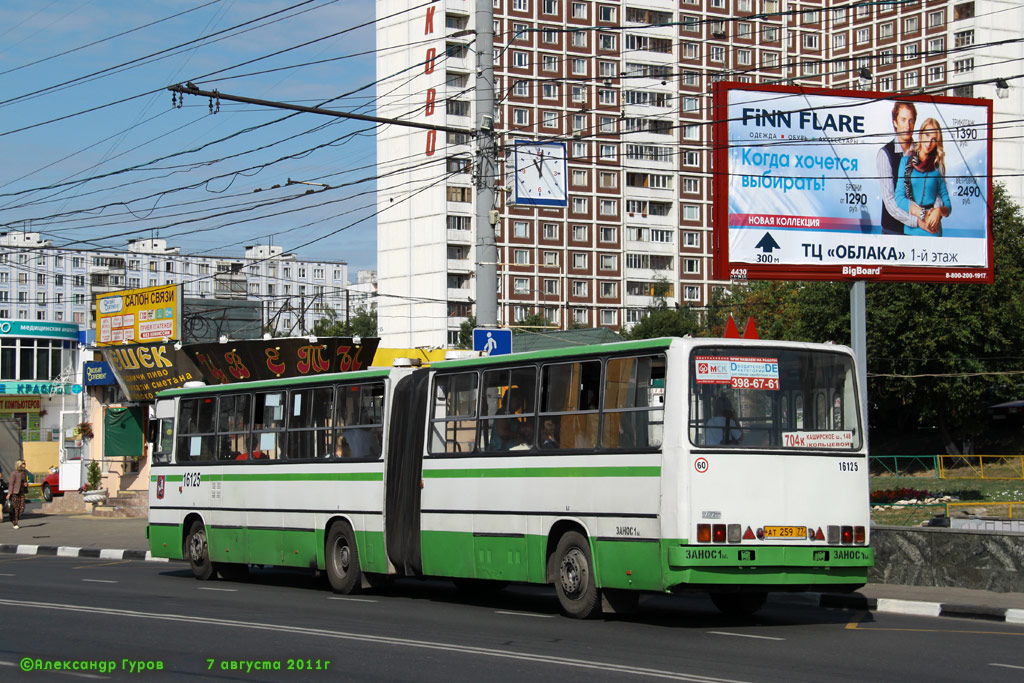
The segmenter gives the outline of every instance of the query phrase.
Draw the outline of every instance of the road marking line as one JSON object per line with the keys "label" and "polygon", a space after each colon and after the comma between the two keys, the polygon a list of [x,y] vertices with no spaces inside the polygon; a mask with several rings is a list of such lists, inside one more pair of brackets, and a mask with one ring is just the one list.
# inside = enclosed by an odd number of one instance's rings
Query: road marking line
{"label": "road marking line", "polygon": [[114,580],[90,579],[86,578],[81,580],[84,582],[90,582],[110,584],[115,584],[119,581]]}
{"label": "road marking line", "polygon": [[974,630],[948,629],[925,629],[884,627],[871,625],[873,626],[860,626],[857,630],[866,631],[879,631],[927,633],[937,633],[952,634],[956,633],[963,634],[988,635],[1003,635],[1020,637],[1024,637],[1024,633]]}
{"label": "road marking line", "polygon": [[542,614],[500,610],[498,610],[494,613],[499,614],[517,616],[533,617],[540,618],[555,618],[556,615]]}
{"label": "road marking line", "polygon": [[846,625],[844,629],[851,630],[855,630],[859,628],[859,625],[869,617],[869,613],[863,613],[860,617]]}
{"label": "road marking line", "polygon": [[198,590],[216,591],[225,592],[237,592],[238,589],[223,588],[207,587],[199,587]]}
{"label": "road marking line", "polygon": [[329,600],[351,601],[354,602],[375,603],[379,601],[374,599],[360,598],[351,597],[343,596],[334,596],[329,598]]}
{"label": "road marking line", "polygon": [[118,565],[123,564],[128,564],[131,562],[128,560],[122,560],[120,561],[116,561],[108,562],[97,564],[84,565],[72,568],[75,569],[90,569],[95,567],[110,566]]}
{"label": "road marking line", "polygon": [[0,573],[0,576],[11,577],[16,576],[15,574],[11,573]]}
{"label": "road marking line", "polygon": [[1024,670],[1024,666],[1006,664],[998,663],[990,663],[991,666],[1002,667],[1006,668]]}
{"label": "road marking line", "polygon": [[0,605],[23,609],[50,610],[89,614],[93,620],[99,615],[245,629],[279,633],[283,632],[314,637],[450,652],[501,659],[524,661],[580,669],[609,672],[696,683],[742,683],[738,680],[718,678],[696,673],[688,673],[629,666],[608,662],[576,659],[539,654],[434,641],[417,640],[315,628],[233,620],[221,618],[152,613],[114,608],[34,602],[0,598]]}
{"label": "road marking line", "polygon": [[745,634],[728,632],[714,631],[710,631],[709,634],[739,637],[768,640],[777,641],[784,641],[786,638],[755,635],[751,634]]}

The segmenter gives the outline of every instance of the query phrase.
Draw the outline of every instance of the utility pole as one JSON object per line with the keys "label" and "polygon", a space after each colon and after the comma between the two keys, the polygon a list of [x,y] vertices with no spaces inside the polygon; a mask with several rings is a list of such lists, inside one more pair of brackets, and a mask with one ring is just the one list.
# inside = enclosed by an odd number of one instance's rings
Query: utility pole
{"label": "utility pole", "polygon": [[494,189],[497,171],[494,148],[494,60],[493,37],[493,0],[476,0],[475,18],[477,67],[476,72],[476,140],[477,144],[476,211],[476,276],[477,326],[482,327],[497,327],[498,321],[497,310],[497,248],[495,240],[495,228],[498,218]]}

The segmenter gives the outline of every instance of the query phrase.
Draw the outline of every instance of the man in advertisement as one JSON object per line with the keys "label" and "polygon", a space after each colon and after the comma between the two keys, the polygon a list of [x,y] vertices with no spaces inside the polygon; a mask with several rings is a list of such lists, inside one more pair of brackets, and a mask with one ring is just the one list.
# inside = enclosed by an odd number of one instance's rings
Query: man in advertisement
{"label": "man in advertisement", "polygon": [[894,194],[902,178],[897,178],[903,157],[913,155],[915,150],[914,135],[917,113],[915,105],[910,102],[896,102],[892,111],[892,118],[895,134],[894,138],[883,146],[877,154],[876,160],[882,197],[881,222],[881,233],[891,235],[905,235],[905,227],[918,228],[932,234],[941,234],[942,203],[941,199],[936,199],[932,208],[926,209],[910,201],[908,210],[901,209]]}

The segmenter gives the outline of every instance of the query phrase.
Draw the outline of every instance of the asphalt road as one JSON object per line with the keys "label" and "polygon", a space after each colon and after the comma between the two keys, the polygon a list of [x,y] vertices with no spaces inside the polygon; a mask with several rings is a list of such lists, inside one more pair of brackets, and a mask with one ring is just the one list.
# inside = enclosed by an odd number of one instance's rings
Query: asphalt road
{"label": "asphalt road", "polygon": [[[473,600],[442,581],[401,581],[382,592],[348,597],[336,596],[309,574],[276,570],[255,571],[246,582],[197,582],[183,564],[33,556],[0,556],[0,611],[4,624],[0,641],[0,676],[4,680],[63,680],[69,676],[121,680],[179,679],[257,681],[293,680],[452,681],[592,681],[647,680],[718,681],[1018,681],[1024,679],[1024,626],[1010,624],[823,609],[799,604],[769,605],[751,620],[722,617],[706,598],[644,598],[636,615],[583,622],[560,617],[553,590],[518,586]],[[25,657],[39,664],[96,662],[94,671],[24,671],[20,664]]]}

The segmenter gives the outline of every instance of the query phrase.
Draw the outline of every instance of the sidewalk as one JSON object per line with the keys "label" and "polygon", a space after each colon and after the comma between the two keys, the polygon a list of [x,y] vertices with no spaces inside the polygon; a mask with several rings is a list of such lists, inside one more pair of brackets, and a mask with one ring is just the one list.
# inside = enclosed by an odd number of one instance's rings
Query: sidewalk
{"label": "sidewalk", "polygon": [[[34,554],[167,561],[149,556],[146,534],[147,519],[141,518],[123,519],[101,518],[83,514],[41,514],[36,506],[31,506],[21,521],[20,529],[14,530],[6,516],[0,527],[0,553]],[[1000,593],[951,587],[931,587],[884,584],[869,584],[853,594],[801,593],[794,594],[776,593],[770,596],[769,603],[807,604],[825,607],[931,616],[947,616],[990,620],[1024,624],[1024,593]]]}

